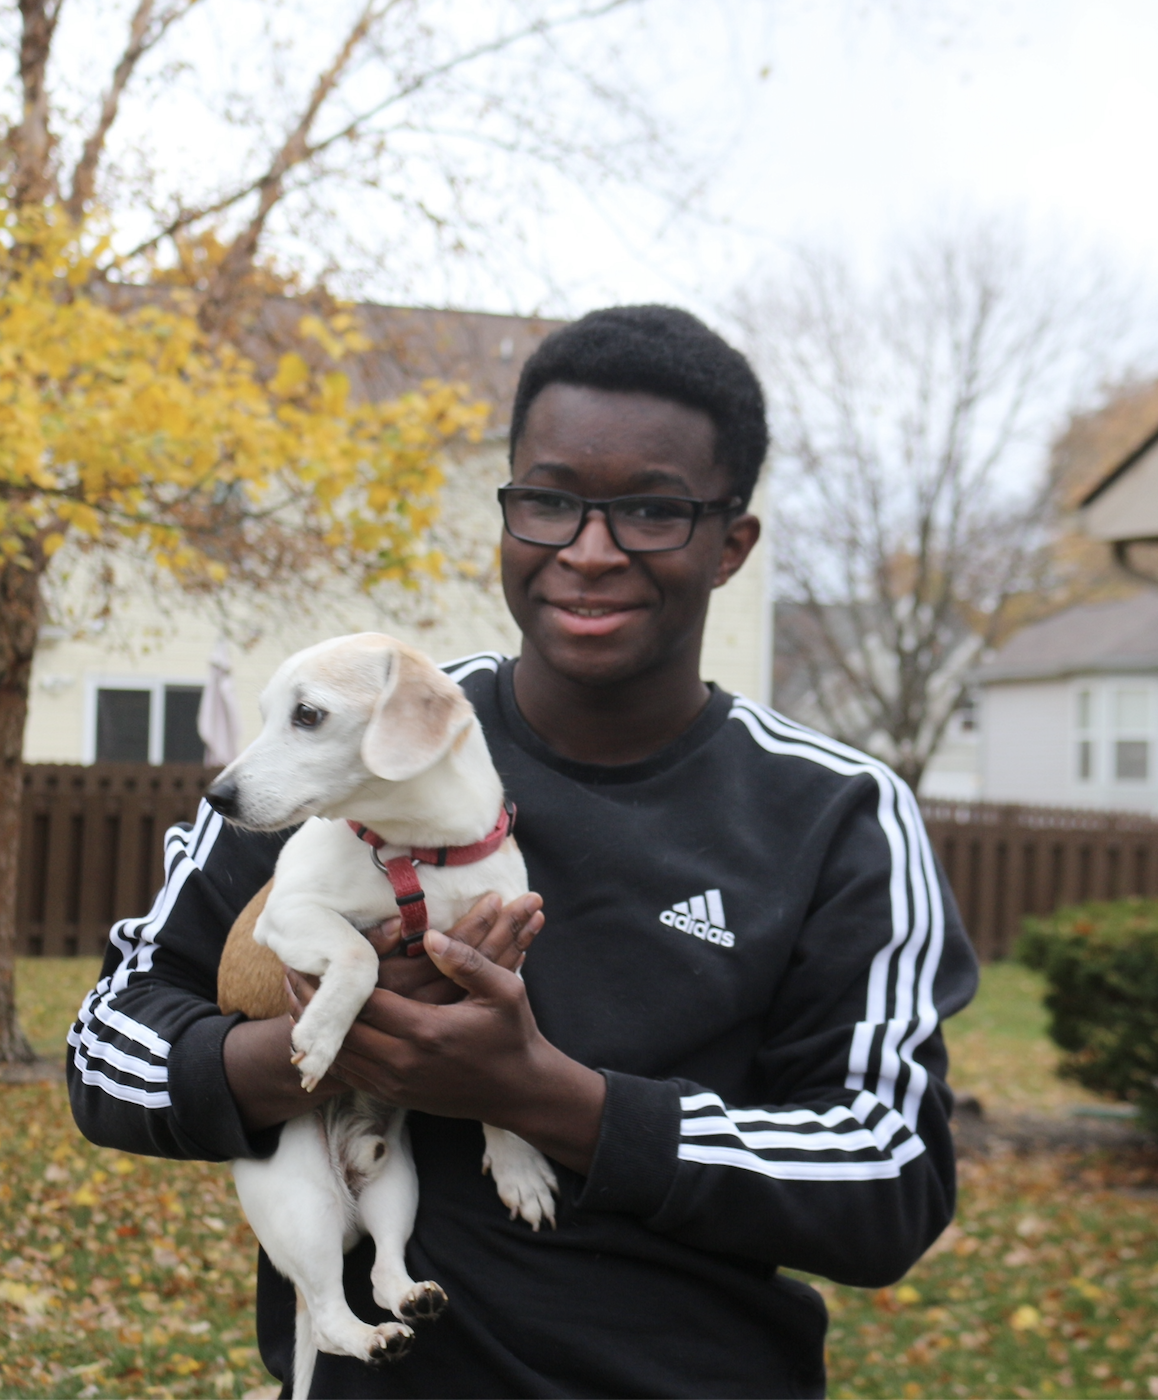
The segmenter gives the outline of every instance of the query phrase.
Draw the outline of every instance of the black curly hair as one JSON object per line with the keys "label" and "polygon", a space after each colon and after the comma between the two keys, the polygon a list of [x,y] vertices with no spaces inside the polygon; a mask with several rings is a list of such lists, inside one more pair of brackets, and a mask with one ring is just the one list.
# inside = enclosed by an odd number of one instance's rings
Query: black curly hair
{"label": "black curly hair", "polygon": [[733,493],[748,505],[769,444],[764,395],[748,360],[690,312],[659,304],[598,309],[548,336],[523,365],[514,401],[510,430],[510,459],[524,430],[531,403],[548,384],[559,382],[621,392],[645,392],[705,411],[716,428],[716,459],[730,470]]}

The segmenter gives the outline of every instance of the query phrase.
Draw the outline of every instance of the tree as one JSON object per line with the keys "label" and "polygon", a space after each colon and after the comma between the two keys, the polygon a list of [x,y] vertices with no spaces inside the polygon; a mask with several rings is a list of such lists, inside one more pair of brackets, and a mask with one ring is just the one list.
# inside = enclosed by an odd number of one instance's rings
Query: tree
{"label": "tree", "polygon": [[805,250],[796,256],[788,276],[744,297],[738,310],[767,385],[773,433],[777,563],[797,660],[808,676],[812,707],[831,734],[885,758],[914,788],[968,687],[969,672],[1015,621],[1028,621],[1051,575],[1050,478],[1041,468],[1051,424],[1098,380],[1112,331],[1120,324],[1121,301],[1101,279],[1057,261],[1035,260],[1022,240],[997,226],[980,224],[964,231],[932,234],[896,252],[876,287],[865,288],[838,257]]}
{"label": "tree", "polygon": [[[273,238],[282,253],[306,265],[309,281],[339,271],[348,281],[377,273],[398,289],[411,259],[516,243],[536,171],[681,189],[686,164],[637,90],[630,60],[616,46],[624,21],[644,0],[511,0],[481,7],[454,0],[347,0],[298,12],[267,0],[135,0],[114,19],[107,0],[19,0],[20,25],[10,33],[22,104],[9,123],[4,164],[16,203],[59,200],[75,221],[99,204],[137,232],[118,246],[127,274],[171,253],[174,239],[215,227],[225,249],[199,299],[199,320],[210,331],[236,318],[238,298],[263,249]],[[117,18],[125,27],[106,76],[94,79],[92,51],[106,49]],[[234,52],[220,53],[219,31],[231,35]],[[190,147],[201,127],[209,133],[207,147]],[[619,11],[614,34],[597,24]]]}
{"label": "tree", "polygon": [[421,542],[438,503],[438,449],[460,435],[478,435],[486,406],[467,402],[457,387],[432,384],[395,402],[354,402],[337,362],[366,344],[350,314],[302,318],[302,335],[325,350],[321,369],[312,369],[304,354],[288,351],[265,378],[228,343],[209,339],[188,307],[142,299],[135,310],[116,309],[93,291],[94,274],[108,248],[62,211],[27,206],[0,219],[0,966],[0,1060],[30,1058],[13,1016],[13,977],[22,744],[32,660],[42,611],[42,584],[52,558],[70,538],[91,555],[128,556],[193,592],[256,585],[267,590],[335,568],[370,585],[381,579],[407,579],[435,563]]}
{"label": "tree", "polygon": [[[354,404],[336,362],[360,344],[357,326],[322,293],[301,328],[324,354],[289,353],[257,365],[240,353],[264,296],[286,288],[286,275],[272,272],[267,242],[317,244],[313,279],[337,266],[333,199],[378,196],[413,236],[420,220],[447,246],[459,246],[487,221],[472,204],[490,173],[471,152],[503,153],[553,166],[566,157],[632,178],[631,152],[655,154],[662,136],[611,51],[589,64],[562,45],[562,35],[640,0],[513,0],[500,7],[461,6],[453,0],[357,0],[301,14],[258,0],[133,0],[123,12],[123,40],[98,88],[90,88],[93,60],[113,22],[108,3],[23,0],[0,18],[0,42],[14,54],[18,100],[0,143],[0,912],[0,1061],[28,1057],[14,1014],[15,893],[22,740],[32,659],[52,555],[69,539],[93,555],[128,556],[195,592],[251,583],[277,588],[328,562],[365,578],[411,577],[426,564],[420,539],[435,510],[438,446],[478,427],[480,410],[443,385],[388,405]],[[239,136],[190,169],[163,153],[146,115],[184,83],[186,93],[214,92],[203,121],[224,120]],[[238,36],[237,72],[262,75],[265,87],[213,85],[216,52],[191,64],[172,45],[199,16],[215,14],[226,33]],[[135,238],[96,237],[86,223],[102,209],[135,226]],[[600,142],[595,119],[602,112],[620,124],[619,138]],[[381,262],[400,246],[396,226],[373,253]],[[64,44],[70,14],[91,27]],[[563,89],[573,102],[570,122],[553,99]],[[320,26],[329,34],[328,52],[317,62]]]}

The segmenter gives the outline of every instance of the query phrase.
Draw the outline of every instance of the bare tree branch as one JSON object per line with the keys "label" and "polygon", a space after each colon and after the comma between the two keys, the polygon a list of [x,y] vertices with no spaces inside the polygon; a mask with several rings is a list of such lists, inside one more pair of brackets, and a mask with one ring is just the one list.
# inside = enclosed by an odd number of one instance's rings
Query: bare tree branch
{"label": "bare tree branch", "polygon": [[[259,210],[247,228],[259,223],[258,234],[284,190],[284,178],[296,167],[320,157],[341,142],[352,139],[386,111],[473,62],[506,51],[530,37],[544,35],[570,25],[599,18],[617,10],[638,4],[640,0],[606,0],[601,4],[581,8],[552,20],[539,20],[475,46],[425,70],[312,145],[306,140],[325,98],[330,95],[354,52],[349,41],[361,27],[358,43],[367,36],[368,26],[362,28],[364,16],[374,8],[367,5],[330,70],[319,79],[307,108],[265,172],[206,205],[180,210],[155,233],[140,242],[126,256],[131,259],[149,252],[184,229],[231,208],[255,194],[262,196]],[[391,0],[369,22],[383,18],[398,0]],[[333,77],[319,100],[315,100],[330,73]],[[276,185],[276,197],[269,196]]]}
{"label": "bare tree branch", "polygon": [[131,20],[128,42],[115,68],[108,88],[104,94],[96,124],[86,140],[73,172],[70,192],[65,206],[72,220],[79,220],[93,197],[97,172],[104,149],[107,135],[117,116],[122,95],[141,58],[157,45],[174,23],[188,12],[199,0],[178,0],[154,17],[154,0],[140,0]]}
{"label": "bare tree branch", "polygon": [[883,756],[915,787],[965,693],[978,657],[1000,635],[1010,608],[1027,588],[1043,543],[1049,483],[1042,473],[1049,425],[1062,419],[1083,376],[1091,386],[1120,311],[1111,298],[1091,297],[1088,280],[1063,267],[1037,267],[1017,238],[985,225],[939,236],[895,255],[891,272],[874,292],[863,291],[838,261],[803,252],[792,277],[741,305],[741,314],[768,387],[783,502],[778,562],[791,608],[784,615],[811,692],[794,713]]}

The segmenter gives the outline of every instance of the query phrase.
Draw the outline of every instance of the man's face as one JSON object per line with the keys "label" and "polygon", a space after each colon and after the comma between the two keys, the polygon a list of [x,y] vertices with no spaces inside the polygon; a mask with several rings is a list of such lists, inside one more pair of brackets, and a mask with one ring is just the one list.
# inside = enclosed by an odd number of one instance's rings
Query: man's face
{"label": "man's face", "polygon": [[[710,592],[739,568],[757,536],[751,516],[747,525],[719,514],[701,519],[685,549],[629,555],[615,545],[602,514],[589,515],[582,533],[570,547],[556,549],[524,543],[503,532],[502,571],[506,601],[525,638],[552,670],[588,685],[618,683],[671,663],[698,645]],[[555,382],[533,400],[513,461],[513,483],[557,488],[591,499],[653,494],[716,500],[732,495],[728,472],[714,460],[715,428],[707,413],[648,394],[613,392]]]}

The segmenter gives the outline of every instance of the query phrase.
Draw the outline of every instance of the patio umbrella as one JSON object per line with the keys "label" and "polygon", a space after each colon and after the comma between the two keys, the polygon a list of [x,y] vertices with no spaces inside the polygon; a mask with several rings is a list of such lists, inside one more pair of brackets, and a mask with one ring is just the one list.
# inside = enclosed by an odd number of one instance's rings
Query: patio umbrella
{"label": "patio umbrella", "polygon": [[210,766],[226,765],[237,757],[241,749],[241,716],[234,686],[227,643],[223,637],[218,637],[209,659],[209,678],[203,689],[197,719],[198,734],[206,746],[205,763]]}

